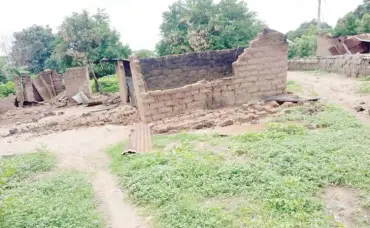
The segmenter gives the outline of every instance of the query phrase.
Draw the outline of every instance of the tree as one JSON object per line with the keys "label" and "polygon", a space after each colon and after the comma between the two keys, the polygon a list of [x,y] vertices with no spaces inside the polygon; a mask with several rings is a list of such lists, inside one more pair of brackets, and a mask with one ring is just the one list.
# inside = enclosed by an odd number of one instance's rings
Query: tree
{"label": "tree", "polygon": [[354,35],[360,33],[369,32],[367,23],[369,22],[369,18],[368,14],[370,13],[370,0],[364,0],[362,4],[358,6],[355,10],[347,14],[342,18],[340,18],[337,22],[334,32],[335,35],[338,36]]}
{"label": "tree", "polygon": [[30,27],[19,32],[14,33],[14,38],[11,55],[17,67],[26,67],[29,71],[33,73],[37,73],[45,69],[45,61],[51,56],[52,52],[52,44],[55,38],[52,32],[52,29],[47,26],[45,27],[34,25]]}
{"label": "tree", "polygon": [[362,19],[357,21],[357,33],[361,34],[362,33],[370,33],[370,14],[368,13],[367,13],[362,16]]}
{"label": "tree", "polygon": [[156,53],[150,50],[145,49],[141,49],[141,50],[134,51],[133,55],[138,57],[139,58],[146,58],[155,57],[156,55]]}
{"label": "tree", "polygon": [[114,66],[108,64],[103,67],[98,63],[105,57],[114,58],[122,57],[127,58],[131,53],[129,46],[121,44],[119,35],[116,30],[111,29],[108,15],[106,14],[104,10],[99,10],[94,14],[90,15],[86,10],[81,13],[74,13],[69,17],[67,17],[59,28],[58,37],[53,44],[54,50],[53,54],[47,62],[47,66],[51,69],[56,69],[61,72],[65,71],[67,67],[75,67],[79,66],[90,65],[98,75],[112,74],[114,71]]}
{"label": "tree", "polygon": [[[310,20],[312,21],[302,23],[296,30],[289,31],[287,34],[287,38],[292,41],[298,37],[298,38],[301,37],[306,34],[307,36],[307,31],[310,30],[312,31],[312,28],[315,27],[317,28],[317,21],[316,19]],[[320,33],[331,33],[333,29],[334,28],[325,22],[324,22],[320,24]],[[315,32],[317,32],[317,29],[315,29]]]}
{"label": "tree", "polygon": [[258,20],[255,13],[248,10],[247,4],[243,1],[231,0],[222,0],[217,4],[210,0],[178,0],[169,7],[169,11],[163,12],[163,22],[160,28],[162,38],[156,47],[158,55],[179,54],[194,51],[217,50],[237,47],[240,46],[247,46],[249,41],[255,37],[262,29],[264,25],[260,20]]}

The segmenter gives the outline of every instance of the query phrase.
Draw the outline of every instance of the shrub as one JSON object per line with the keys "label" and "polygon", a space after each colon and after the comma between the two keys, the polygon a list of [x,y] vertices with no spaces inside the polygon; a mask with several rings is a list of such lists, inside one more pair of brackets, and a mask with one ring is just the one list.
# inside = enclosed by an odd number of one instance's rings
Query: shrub
{"label": "shrub", "polygon": [[[102,91],[102,92],[111,93],[118,92],[119,90],[118,78],[114,75],[110,76],[103,77],[98,79],[100,87],[101,87]],[[92,91],[95,93],[97,92],[95,86],[95,81],[91,79],[90,83]]]}
{"label": "shrub", "polygon": [[10,94],[15,93],[14,83],[12,81],[8,81],[8,82],[4,84],[0,84],[0,97],[6,97]]}

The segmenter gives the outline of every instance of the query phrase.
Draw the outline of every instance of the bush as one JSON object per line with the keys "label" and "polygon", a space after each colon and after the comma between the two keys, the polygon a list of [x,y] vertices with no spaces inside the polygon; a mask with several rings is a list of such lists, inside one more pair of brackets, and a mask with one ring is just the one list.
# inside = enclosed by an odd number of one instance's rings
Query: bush
{"label": "bush", "polygon": [[4,84],[0,84],[0,97],[6,97],[10,94],[15,93],[14,83],[12,81],[8,81],[8,82]]}
{"label": "bush", "polygon": [[[102,91],[102,92],[111,93],[118,92],[119,90],[118,78],[114,75],[109,76],[103,77],[98,79],[100,87],[101,87]],[[90,81],[91,88],[94,93],[96,93],[95,81],[93,80]]]}

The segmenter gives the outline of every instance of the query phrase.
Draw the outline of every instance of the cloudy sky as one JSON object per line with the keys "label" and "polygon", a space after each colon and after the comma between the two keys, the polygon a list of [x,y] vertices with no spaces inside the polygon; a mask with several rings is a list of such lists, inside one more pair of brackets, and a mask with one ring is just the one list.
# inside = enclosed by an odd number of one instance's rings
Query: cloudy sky
{"label": "cloudy sky", "polygon": [[[78,12],[85,8],[92,12],[99,8],[103,8],[107,10],[113,27],[120,32],[122,41],[129,44],[135,50],[144,48],[149,49],[154,49],[156,43],[159,39],[159,26],[162,20],[162,14],[174,0],[65,0],[61,1],[41,0],[13,0],[1,5],[0,12],[0,36],[9,36],[13,33],[34,24],[45,25],[50,25],[55,31],[64,18],[74,12]],[[264,20],[271,28],[278,30],[284,33],[297,27],[303,22],[317,17],[317,0],[245,0],[249,5],[250,9],[257,12],[260,19]],[[336,20],[348,12],[356,8],[357,5],[361,4],[362,0],[323,0],[323,20],[334,26]]]}

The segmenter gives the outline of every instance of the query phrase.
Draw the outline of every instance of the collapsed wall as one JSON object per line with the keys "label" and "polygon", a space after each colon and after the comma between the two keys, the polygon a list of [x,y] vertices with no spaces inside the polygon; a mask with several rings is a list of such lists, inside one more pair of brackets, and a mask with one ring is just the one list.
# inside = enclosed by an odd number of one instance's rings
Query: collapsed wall
{"label": "collapsed wall", "polygon": [[293,71],[321,70],[345,75],[349,77],[359,77],[363,76],[370,75],[370,55],[362,54],[358,54],[354,55],[341,55],[335,56],[317,57],[313,57],[304,59],[294,60],[288,60],[288,70]]}
{"label": "collapsed wall", "polygon": [[[232,76],[219,78],[219,76],[207,80],[203,80],[178,88],[167,89],[167,85],[163,85],[162,90],[150,91],[143,74],[141,60],[131,56],[131,64],[132,76],[140,115],[143,121],[150,122],[164,118],[178,115],[182,113],[197,109],[208,109],[233,106],[243,104],[251,100],[256,100],[260,99],[264,96],[282,94],[286,88],[287,66],[287,54],[288,48],[285,35],[270,29],[265,29],[263,33],[259,34],[256,39],[250,43],[250,47],[245,49],[235,62],[231,64]],[[198,79],[208,79],[204,77],[196,77]],[[182,75],[183,81],[186,74]]]}
{"label": "collapsed wall", "polygon": [[212,80],[230,76],[232,75],[232,64],[244,50],[244,48],[238,48],[236,49],[191,53],[153,58],[140,59],[139,62],[144,80],[149,91],[161,89],[169,89],[181,87],[190,84],[195,83],[203,79]]}
{"label": "collapsed wall", "polygon": [[75,103],[74,99],[72,97],[76,95],[78,92],[82,91],[86,96],[91,97],[92,93],[92,91],[90,85],[89,72],[87,67],[74,67],[76,68],[71,68],[67,69],[67,71],[64,76],[64,80],[66,91],[66,92],[69,102]]}

